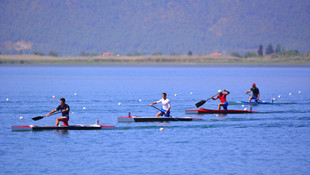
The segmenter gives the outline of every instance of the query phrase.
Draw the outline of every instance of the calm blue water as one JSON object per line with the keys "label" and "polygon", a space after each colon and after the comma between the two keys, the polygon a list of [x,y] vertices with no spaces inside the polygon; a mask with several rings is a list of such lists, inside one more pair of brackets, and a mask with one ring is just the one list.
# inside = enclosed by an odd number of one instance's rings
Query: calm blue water
{"label": "calm blue water", "polygon": [[[60,66],[0,66],[0,174],[164,174],[310,174],[310,68],[218,67],[132,67]],[[263,112],[255,114],[230,114],[225,116],[209,115],[185,115],[184,109],[194,109],[196,102],[214,95],[218,89],[229,89],[228,101],[249,99],[244,93],[254,81],[261,92],[261,100],[268,100],[275,97],[278,104],[253,106],[253,110]],[[60,97],[65,97],[71,108],[69,124],[93,124],[97,118],[102,124],[115,125],[116,129],[112,130],[59,132],[55,131],[25,132],[12,132],[9,126],[34,124],[39,125],[54,125],[56,116],[32,122],[31,118],[40,115],[44,115],[58,106]],[[203,117],[204,121],[196,122],[148,123],[117,124],[117,116],[126,116],[128,112],[141,116],[154,116],[158,112],[148,105],[160,99],[162,92],[166,92],[172,103],[172,115],[180,117],[185,116]],[[216,110],[218,101],[209,101],[202,107]],[[230,105],[228,109],[244,109],[250,106]],[[160,132],[160,127],[165,130]],[[18,119],[22,116],[23,120]]]}

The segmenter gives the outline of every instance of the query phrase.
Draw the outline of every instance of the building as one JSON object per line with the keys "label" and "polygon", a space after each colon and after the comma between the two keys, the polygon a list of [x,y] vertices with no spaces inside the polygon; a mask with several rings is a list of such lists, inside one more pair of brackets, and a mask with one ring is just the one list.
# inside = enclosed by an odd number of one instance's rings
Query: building
{"label": "building", "polygon": [[211,56],[221,56],[221,54],[216,52],[211,54],[209,55]]}
{"label": "building", "polygon": [[102,56],[113,56],[115,54],[113,53],[107,52],[103,52]]}

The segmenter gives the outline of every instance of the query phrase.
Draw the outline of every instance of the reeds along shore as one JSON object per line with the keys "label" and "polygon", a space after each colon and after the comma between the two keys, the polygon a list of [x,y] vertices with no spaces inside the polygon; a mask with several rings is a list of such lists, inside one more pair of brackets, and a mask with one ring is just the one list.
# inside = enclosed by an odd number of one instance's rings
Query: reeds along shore
{"label": "reeds along shore", "polygon": [[211,56],[207,55],[181,56],[165,56],[167,55],[153,56],[146,55],[142,56],[96,56],[92,57],[70,56],[55,57],[51,56],[25,55],[0,55],[0,64],[310,64],[310,55],[287,56],[271,55],[266,56],[262,57],[251,57],[247,58],[228,56]]}

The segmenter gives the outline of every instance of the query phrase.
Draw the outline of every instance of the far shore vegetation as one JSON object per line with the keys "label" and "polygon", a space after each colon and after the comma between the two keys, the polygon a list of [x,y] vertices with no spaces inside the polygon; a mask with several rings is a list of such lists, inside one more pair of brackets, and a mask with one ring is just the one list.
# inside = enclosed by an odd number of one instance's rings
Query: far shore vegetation
{"label": "far shore vegetation", "polygon": [[100,54],[95,52],[87,52],[83,51],[78,54],[78,56],[59,56],[56,51],[51,51],[46,54],[36,51],[29,53],[29,47],[22,49],[18,48],[18,53],[12,54],[2,54],[0,51],[0,64],[310,64],[310,53],[301,53],[297,50],[286,50],[277,43],[275,49],[274,49],[271,42],[264,51],[263,46],[259,45],[256,52],[244,52],[242,55],[238,52],[232,52],[228,55],[223,55],[217,52],[207,55],[195,55],[192,51],[188,51],[186,55],[182,55],[172,51],[168,56],[159,51],[155,51],[151,54],[147,55],[142,52],[137,51],[123,55],[111,52],[104,52]]}
{"label": "far shore vegetation", "polygon": [[194,56],[182,55],[178,56],[156,55],[130,56],[67,56],[59,57],[51,56],[29,55],[0,55],[0,64],[310,64],[310,56],[307,54],[300,54],[295,56],[279,55],[274,54],[260,57],[256,56],[246,57],[226,56],[192,55]]}

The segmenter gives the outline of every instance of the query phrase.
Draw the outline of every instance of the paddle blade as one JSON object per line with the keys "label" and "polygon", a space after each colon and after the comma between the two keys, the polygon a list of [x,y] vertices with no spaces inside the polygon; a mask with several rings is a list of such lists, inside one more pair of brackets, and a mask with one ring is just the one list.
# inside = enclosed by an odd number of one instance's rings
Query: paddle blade
{"label": "paddle blade", "polygon": [[45,117],[46,116],[39,116],[31,118],[35,121],[39,120]]}
{"label": "paddle blade", "polygon": [[197,108],[198,108],[204,104],[205,104],[206,100],[201,100],[201,101],[195,104]]}

